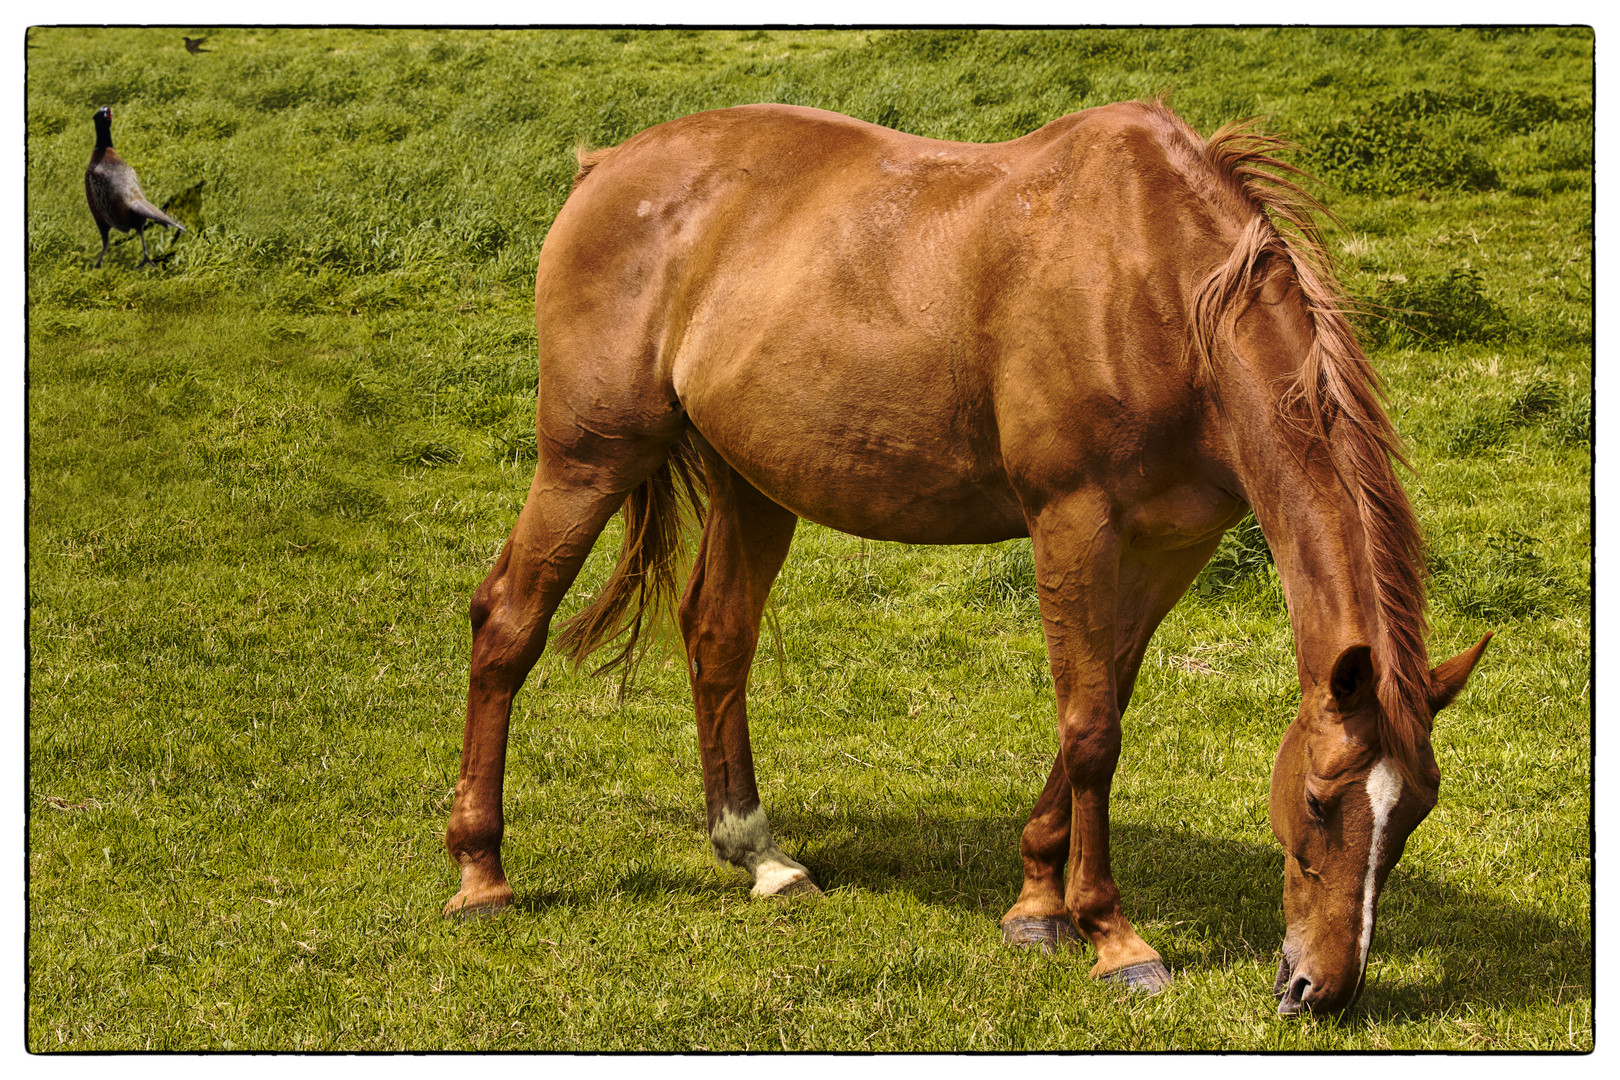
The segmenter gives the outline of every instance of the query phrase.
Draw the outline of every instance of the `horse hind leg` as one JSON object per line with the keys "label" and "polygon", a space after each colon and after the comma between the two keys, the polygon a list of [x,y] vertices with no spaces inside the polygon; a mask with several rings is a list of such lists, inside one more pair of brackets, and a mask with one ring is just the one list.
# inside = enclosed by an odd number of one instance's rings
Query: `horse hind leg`
{"label": "horse hind leg", "polygon": [[816,890],[808,869],[779,850],[757,791],[746,716],[746,688],[766,598],[787,554],[797,522],[795,515],[767,499],[726,465],[709,458],[710,505],[697,560],[678,612],[686,645],[699,736],[711,846],[719,858],[750,871],[754,879],[752,894],[759,897]]}
{"label": "horse hind leg", "polygon": [[446,847],[461,869],[460,888],[444,907],[445,915],[483,914],[504,908],[514,898],[500,858],[504,824],[502,796],[511,707],[514,697],[545,647],[553,614],[578,573],[603,527],[642,479],[654,473],[668,450],[638,462],[638,468],[618,474],[618,483],[550,458],[542,439],[540,463],[519,520],[488,575],[474,593],[470,608],[473,637],[461,768],[446,834]]}

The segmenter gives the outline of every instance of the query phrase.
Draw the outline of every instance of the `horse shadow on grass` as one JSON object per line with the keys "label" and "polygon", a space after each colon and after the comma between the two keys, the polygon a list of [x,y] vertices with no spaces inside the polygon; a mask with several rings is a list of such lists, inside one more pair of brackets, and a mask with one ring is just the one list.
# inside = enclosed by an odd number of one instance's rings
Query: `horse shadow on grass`
{"label": "horse shadow on grass", "polygon": [[[1374,960],[1422,958],[1423,969],[1439,968],[1440,976],[1419,981],[1383,975],[1376,964],[1358,1008],[1340,1021],[1352,1025],[1384,1023],[1395,1017],[1414,1019],[1484,1000],[1494,1005],[1543,1004],[1549,998],[1590,999],[1593,973],[1591,931],[1551,917],[1534,907],[1460,887],[1432,874],[1395,867],[1382,895]],[[772,815],[783,847],[806,863],[824,891],[903,892],[925,904],[979,911],[990,934],[1018,893],[1023,876],[1018,844],[1023,817],[983,817],[924,805],[902,814],[871,806],[824,816],[782,807]],[[1284,929],[1281,905],[1283,859],[1277,845],[1218,838],[1187,829],[1115,821],[1112,834],[1113,865],[1128,916],[1151,938],[1173,970],[1219,967],[1229,960],[1276,962]],[[740,890],[739,881],[633,861],[619,874],[616,889],[628,895],[713,897],[716,903]],[[535,911],[580,901],[568,892],[519,894],[517,910]],[[693,828],[695,842],[703,843],[702,816],[664,809],[653,814]]]}
{"label": "horse shadow on grass", "polygon": [[[1359,1007],[1342,1022],[1368,1024],[1433,1014],[1467,1002],[1522,1004],[1591,997],[1593,970],[1590,930],[1552,917],[1533,906],[1461,887],[1437,875],[1396,866],[1382,894],[1374,959],[1422,959],[1424,968],[1439,968],[1439,978],[1416,982],[1372,971]],[[1172,969],[1220,966],[1226,957],[1276,960],[1285,928],[1282,912],[1283,856],[1278,845],[1219,838],[1180,827],[1114,822],[1111,835],[1112,862],[1127,914],[1151,935],[1156,923],[1167,944],[1161,950]],[[896,815],[877,810],[829,823],[808,815],[780,814],[779,834],[790,840],[803,837],[806,861],[824,889],[904,890],[925,903],[978,908],[995,924],[1017,896],[1023,877],[1018,841],[1024,818]]]}

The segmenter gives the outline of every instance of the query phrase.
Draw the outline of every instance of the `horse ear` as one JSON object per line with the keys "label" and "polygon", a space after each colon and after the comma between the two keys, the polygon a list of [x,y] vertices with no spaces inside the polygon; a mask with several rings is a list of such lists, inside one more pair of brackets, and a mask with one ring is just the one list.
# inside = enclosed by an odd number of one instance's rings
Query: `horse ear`
{"label": "horse ear", "polygon": [[1339,714],[1348,714],[1361,708],[1376,691],[1377,675],[1373,662],[1371,648],[1363,643],[1347,647],[1335,662],[1330,678],[1329,686]]}
{"label": "horse ear", "polygon": [[1493,636],[1493,632],[1487,634],[1472,648],[1442,663],[1432,670],[1429,697],[1431,716],[1450,704],[1462,690]]}

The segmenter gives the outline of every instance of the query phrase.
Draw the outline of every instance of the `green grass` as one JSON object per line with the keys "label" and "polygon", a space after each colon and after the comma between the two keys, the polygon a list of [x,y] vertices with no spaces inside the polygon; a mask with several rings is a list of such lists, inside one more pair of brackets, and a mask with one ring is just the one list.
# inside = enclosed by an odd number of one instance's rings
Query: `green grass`
{"label": "green grass", "polygon": [[[584,32],[218,31],[206,56],[184,54],[176,30],[41,29],[31,32],[27,88],[29,347],[29,1047],[39,1051],[144,1049],[1589,1049],[1593,1042],[1590,824],[1591,34],[1586,31]],[[1056,749],[1052,699],[1034,606],[1028,542],[942,550],[872,544],[804,525],[774,594],[785,663],[764,647],[753,678],[752,725],[763,794],[781,841],[828,889],[818,902],[749,903],[745,876],[708,855],[696,741],[680,665],[655,660],[628,696],[543,657],[516,706],[508,773],[506,862],[519,897],[511,915],[467,926],[438,918],[456,880],[441,839],[458,762],[468,643],[466,604],[517,516],[533,464],[533,262],[574,170],[572,152],[702,108],[769,99],[829,107],[932,137],[1006,139],[1070,110],[1165,89],[1201,130],[1258,110],[1299,141],[1346,226],[1336,237],[1352,292],[1393,316],[1365,327],[1419,473],[1408,482],[1433,552],[1433,653],[1440,659],[1497,630],[1484,664],[1435,731],[1443,797],[1390,879],[1363,1002],[1343,1018],[1278,1021],[1269,991],[1281,933],[1281,856],[1265,822],[1268,767],[1299,695],[1281,590],[1254,531],[1239,529],[1153,641],[1130,712],[1114,797],[1115,861],[1128,912],[1177,973],[1166,994],[1140,999],[1087,979],[1090,956],[1035,957],[1000,947],[996,922],[1018,890],[1017,835]],[[189,237],[154,240],[162,267],[136,273],[133,240],[90,269],[99,245],[80,182],[98,105],[114,106],[116,141],[158,203],[203,182]],[[618,544],[612,525],[564,609],[601,584]]]}

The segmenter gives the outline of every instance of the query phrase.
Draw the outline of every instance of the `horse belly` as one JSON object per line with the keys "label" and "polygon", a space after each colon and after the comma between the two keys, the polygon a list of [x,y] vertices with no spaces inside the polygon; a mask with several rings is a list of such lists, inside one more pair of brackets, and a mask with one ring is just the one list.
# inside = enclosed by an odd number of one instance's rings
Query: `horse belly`
{"label": "horse belly", "polygon": [[984,543],[1027,535],[1027,525],[977,406],[957,394],[949,356],[899,364],[879,351],[830,354],[806,341],[802,350],[778,339],[777,348],[726,361],[712,357],[695,370],[676,368],[676,388],[693,426],[733,468],[774,501],[798,515],[840,531],[872,539],[920,543]]}

